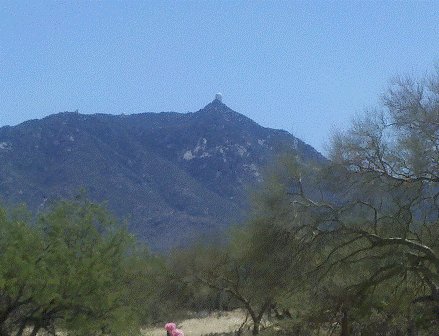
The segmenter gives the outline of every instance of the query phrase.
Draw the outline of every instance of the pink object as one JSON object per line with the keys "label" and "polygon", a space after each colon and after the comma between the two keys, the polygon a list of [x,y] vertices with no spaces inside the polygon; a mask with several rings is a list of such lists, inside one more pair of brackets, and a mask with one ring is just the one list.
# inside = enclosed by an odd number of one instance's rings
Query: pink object
{"label": "pink object", "polygon": [[184,336],[184,334],[182,330],[178,329],[175,329],[171,331],[171,336]]}
{"label": "pink object", "polygon": [[165,325],[165,330],[171,333],[172,334],[175,329],[176,331],[176,324],[171,322],[167,323]]}

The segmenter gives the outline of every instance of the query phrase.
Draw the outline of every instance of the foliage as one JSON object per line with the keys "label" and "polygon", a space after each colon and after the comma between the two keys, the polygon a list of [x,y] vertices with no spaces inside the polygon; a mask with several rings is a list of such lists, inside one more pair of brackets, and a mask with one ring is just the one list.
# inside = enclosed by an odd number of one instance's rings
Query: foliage
{"label": "foliage", "polygon": [[82,199],[72,201],[63,201],[50,210],[38,216],[34,222],[26,211],[13,211],[9,213],[3,208],[0,212],[0,305],[0,335],[22,335],[25,330],[31,328],[33,336],[41,329],[54,334],[58,328],[73,335],[135,334],[139,332],[139,323],[147,319],[142,310],[149,303],[155,278],[153,272],[162,266],[142,249],[136,248],[133,237],[102,207]]}
{"label": "foliage", "polygon": [[295,217],[292,223],[324,257],[314,273],[323,284],[329,280],[328,294],[340,287],[342,294],[338,294],[342,335],[347,335],[352,332],[351,319],[361,321],[365,316],[369,319],[377,315],[374,310],[379,312],[381,318],[390,311],[399,318],[406,321],[407,332],[413,334],[415,327],[422,328],[427,325],[429,329],[438,322],[439,294],[438,220],[439,210],[437,201],[439,194],[439,74],[427,80],[417,82],[410,79],[397,79],[383,98],[383,110],[369,111],[362,117],[356,119],[349,131],[334,134],[331,150],[331,164],[319,170],[314,183],[321,190],[320,194],[307,189],[305,183],[296,178],[289,192]]}
{"label": "foliage", "polygon": [[[172,262],[172,268],[181,278],[192,293],[205,293],[205,299],[220,298],[219,302],[222,307],[234,308],[238,307],[246,311],[253,324],[253,334],[258,334],[261,328],[263,317],[273,310],[278,314],[285,310],[282,305],[282,301],[293,292],[297,292],[297,287],[304,274],[304,270],[312,261],[309,255],[301,253],[304,251],[301,240],[286,224],[292,220],[292,213],[288,205],[288,196],[282,179],[286,176],[278,173],[270,176],[262,187],[263,193],[255,193],[254,202],[254,210],[245,224],[231,229],[229,238],[223,238],[227,244],[222,241],[216,244],[200,244],[174,255]],[[286,170],[296,169],[294,164]]]}
{"label": "foliage", "polygon": [[257,334],[261,315],[274,311],[276,316],[285,319],[272,322],[271,332],[307,334],[324,330],[329,333],[338,332],[342,335],[408,335],[436,333],[439,325],[439,203],[439,73],[427,80],[397,79],[383,97],[382,109],[370,111],[355,120],[349,130],[334,134],[331,147],[331,160],[327,165],[313,166],[287,155],[265,179],[265,184],[255,197],[255,205],[245,226],[232,232],[233,238],[225,248],[206,248],[193,251],[183,263],[192,271],[185,273],[189,281],[196,281],[218,291],[228,292],[251,315]]}

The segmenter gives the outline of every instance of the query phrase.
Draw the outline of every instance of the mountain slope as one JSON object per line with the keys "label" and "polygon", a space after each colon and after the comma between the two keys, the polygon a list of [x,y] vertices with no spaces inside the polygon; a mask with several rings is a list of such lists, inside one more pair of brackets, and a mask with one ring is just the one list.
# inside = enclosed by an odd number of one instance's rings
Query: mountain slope
{"label": "mountain slope", "polygon": [[278,153],[286,149],[293,149],[305,161],[324,161],[323,157],[311,147],[284,131],[269,129],[260,126],[248,118],[232,110],[218,100],[214,100],[200,111],[193,113],[147,113],[132,115],[82,115],[78,113],[61,113],[38,120],[28,121],[17,126],[0,128],[0,194],[7,203],[25,202],[34,210],[41,208],[61,197],[73,197],[82,186],[86,189],[89,197],[98,201],[107,201],[109,208],[121,217],[127,217],[132,231],[155,249],[165,249],[179,244],[199,233],[220,230],[243,216],[246,208],[245,188],[261,181],[262,168]]}

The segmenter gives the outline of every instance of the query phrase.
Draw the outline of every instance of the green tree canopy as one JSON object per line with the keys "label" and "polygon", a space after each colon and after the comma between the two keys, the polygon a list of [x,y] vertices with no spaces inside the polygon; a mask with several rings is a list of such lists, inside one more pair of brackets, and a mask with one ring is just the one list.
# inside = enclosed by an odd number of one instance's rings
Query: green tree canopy
{"label": "green tree canopy", "polygon": [[[137,247],[133,238],[120,223],[113,218],[102,206],[81,199],[74,201],[62,201],[51,209],[37,216],[36,220],[31,220],[32,216],[24,212],[7,213],[3,208],[0,212],[0,305],[0,325],[1,335],[22,335],[26,329],[31,328],[33,336],[41,329],[53,333],[58,329],[73,335],[135,334],[139,332],[139,323],[147,319],[141,307],[146,307],[151,296],[154,274],[151,270],[159,267],[154,265],[153,257]],[[144,299],[143,304],[139,303],[140,298]]]}
{"label": "green tree canopy", "polygon": [[[382,108],[366,112],[363,116],[358,117],[347,131],[336,133],[333,138],[330,153],[331,163],[319,171],[311,189],[299,179],[290,187],[291,203],[296,215],[292,225],[301,230],[311,243],[320,246],[325,255],[318,269],[321,275],[333,277],[343,269],[351,269],[351,275],[345,279],[344,289],[350,299],[344,303],[348,310],[386,287],[387,294],[381,291],[381,298],[391,302],[391,296],[398,296],[401,307],[405,306],[412,321],[419,316],[430,326],[439,320],[439,267],[438,230],[439,161],[439,74],[420,81],[409,79],[396,79],[382,99]],[[348,335],[348,326],[343,334]]]}

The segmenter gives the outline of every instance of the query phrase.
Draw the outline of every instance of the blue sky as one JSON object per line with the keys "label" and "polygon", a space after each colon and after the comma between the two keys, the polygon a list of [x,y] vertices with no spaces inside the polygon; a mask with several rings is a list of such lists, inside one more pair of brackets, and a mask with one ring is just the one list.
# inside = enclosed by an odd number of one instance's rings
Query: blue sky
{"label": "blue sky", "polygon": [[175,111],[180,112],[197,111],[212,100],[216,92],[222,92],[226,104],[233,109],[248,116],[264,126],[288,130],[322,151],[333,127],[345,129],[353,116],[368,107],[376,106],[390,79],[396,75],[422,76],[432,71],[439,60],[439,2],[365,1],[144,1],[0,1],[0,125],[13,125],[29,119],[39,118],[57,112],[78,110],[82,113],[128,113]]}

